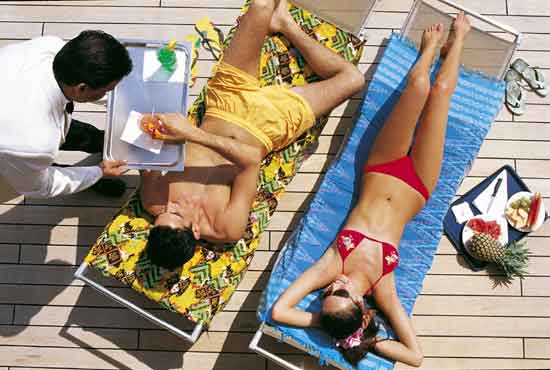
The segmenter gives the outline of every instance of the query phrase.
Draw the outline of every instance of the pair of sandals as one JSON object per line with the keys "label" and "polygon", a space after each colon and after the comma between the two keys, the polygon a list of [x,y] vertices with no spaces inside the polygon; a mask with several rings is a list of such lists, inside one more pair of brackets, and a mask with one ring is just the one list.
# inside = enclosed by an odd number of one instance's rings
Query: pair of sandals
{"label": "pair of sandals", "polygon": [[530,88],[536,92],[539,96],[546,97],[550,92],[550,90],[541,71],[538,69],[532,67],[524,60],[518,57],[511,65],[505,76],[505,81],[507,82],[506,91],[506,105],[510,111],[517,115],[521,115],[525,113],[526,105],[526,96],[523,91],[521,81],[525,80]]}

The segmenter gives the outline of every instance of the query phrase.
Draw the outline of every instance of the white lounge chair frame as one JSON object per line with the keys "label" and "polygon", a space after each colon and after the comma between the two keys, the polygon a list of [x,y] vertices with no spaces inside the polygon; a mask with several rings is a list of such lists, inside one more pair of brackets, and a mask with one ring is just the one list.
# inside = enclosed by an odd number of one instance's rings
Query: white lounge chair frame
{"label": "white lounge chair frame", "polygon": [[[462,10],[469,16],[477,19],[496,28],[513,37],[513,41],[509,41],[512,47],[508,49],[506,57],[497,76],[496,77],[503,81],[504,75],[507,70],[514,52],[516,51],[521,42],[522,37],[520,32],[509,26],[496,21],[488,17],[482,15],[474,11],[463,6],[448,0],[434,0],[429,2],[431,3],[436,2],[444,4],[459,11]],[[420,8],[421,5],[426,5],[437,10],[433,5],[429,4],[427,0],[415,0],[415,1],[410,11],[400,32],[403,35],[408,36],[412,28],[416,13]],[[479,29],[474,26],[473,28],[484,33],[488,32]]]}
{"label": "white lounge chair frame", "polygon": [[196,324],[190,335],[189,334],[173,325],[155,316],[126,299],[118,295],[102,285],[85,276],[85,274],[89,266],[86,262],[83,262],[75,273],[74,277],[84,282],[101,293],[112,299],[118,303],[126,307],[155,324],[160,326],[186,341],[192,344],[196,342],[202,332],[203,326],[202,324]]}
{"label": "white lounge chair frame", "polygon": [[[323,1],[315,0],[292,0],[291,2],[297,6],[308,10],[319,17],[333,24],[337,25],[340,29],[353,34],[362,39],[364,38],[364,34],[365,26],[373,12],[374,8],[380,0],[361,0],[362,13],[360,17],[360,23],[353,27],[349,27],[349,25],[343,24],[340,20],[338,16],[333,14],[328,10],[323,9]],[[343,9],[346,9],[346,0],[340,0],[339,6]]]}
{"label": "white lounge chair frame", "polygon": [[[307,353],[305,348],[291,338],[283,335],[278,329],[263,322],[249,344],[249,349],[255,352],[265,358],[274,362],[280,366],[289,370],[303,370],[303,368],[289,362],[259,346],[259,342],[264,334],[268,335],[278,340],[286,343]],[[469,16],[476,18],[493,26],[505,32],[514,36],[514,42],[515,46],[510,50],[507,57],[502,66],[500,73],[500,79],[502,79],[514,52],[521,41],[521,33],[513,28],[495,21],[472,10],[464,7],[451,1],[445,0],[434,0],[456,9],[464,11]],[[411,22],[414,17],[415,13],[425,0],[416,0],[406,19],[405,23],[401,31],[401,35],[407,35],[412,23]],[[333,366],[342,369],[347,370],[347,367],[343,367],[339,364],[329,360],[328,363]],[[279,262],[277,258],[275,265]]]}

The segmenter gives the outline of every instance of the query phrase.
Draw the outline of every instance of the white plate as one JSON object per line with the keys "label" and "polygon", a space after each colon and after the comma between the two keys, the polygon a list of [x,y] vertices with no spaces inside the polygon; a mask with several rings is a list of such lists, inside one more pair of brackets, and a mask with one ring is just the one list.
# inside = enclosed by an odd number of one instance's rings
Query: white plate
{"label": "white plate", "polygon": [[497,221],[501,229],[501,233],[498,240],[502,245],[506,245],[508,242],[508,225],[506,219],[503,217],[497,218],[493,216],[485,214],[480,214],[467,221],[464,225],[462,232],[462,237],[463,245],[466,245],[469,240],[475,235],[475,231],[469,227],[467,225],[470,220],[476,219],[480,219],[487,222],[490,221]]}
{"label": "white plate", "polygon": [[[545,208],[544,201],[541,201],[539,213],[537,219],[534,224],[532,228],[516,228],[506,214],[507,221],[510,225],[519,231],[524,232],[530,232],[536,230],[541,227],[545,220],[546,216],[546,212]],[[506,205],[505,211],[509,209],[511,204],[517,200],[523,197],[527,197],[530,199],[535,195],[530,192],[522,191],[524,192],[518,192],[511,196]]]}

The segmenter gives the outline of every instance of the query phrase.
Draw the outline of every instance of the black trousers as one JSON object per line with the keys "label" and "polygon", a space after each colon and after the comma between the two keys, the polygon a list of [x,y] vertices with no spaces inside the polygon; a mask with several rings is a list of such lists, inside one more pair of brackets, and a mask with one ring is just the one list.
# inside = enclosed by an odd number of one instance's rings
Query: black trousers
{"label": "black trousers", "polygon": [[93,125],[72,119],[71,123],[65,142],[60,146],[60,150],[71,151],[81,151],[93,154],[94,153],[100,153],[103,151],[104,139],[104,131],[97,128]]}
{"label": "black trousers", "polygon": [[[60,150],[73,151],[81,151],[93,154],[102,152],[104,143],[104,131],[98,129],[92,125],[73,119],[72,120],[65,142],[60,146]],[[120,197],[125,193],[126,185],[122,180],[116,179],[102,178],[90,188],[103,195],[111,197]],[[67,165],[54,164],[54,166],[67,167]]]}

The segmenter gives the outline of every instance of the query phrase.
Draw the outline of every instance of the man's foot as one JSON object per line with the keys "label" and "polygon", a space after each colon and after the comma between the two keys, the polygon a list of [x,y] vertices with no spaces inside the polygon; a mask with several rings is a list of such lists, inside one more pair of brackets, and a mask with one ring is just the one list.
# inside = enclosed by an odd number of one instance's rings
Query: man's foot
{"label": "man's foot", "polygon": [[444,56],[448,54],[452,47],[456,44],[462,47],[464,41],[467,35],[471,29],[471,25],[469,20],[462,10],[457,16],[454,21],[451,27],[448,38],[445,44],[441,49],[441,54]]}
{"label": "man's foot", "polygon": [[423,54],[425,53],[430,56],[430,60],[434,60],[437,48],[437,47],[443,36],[444,29],[443,24],[439,23],[437,24],[433,24],[427,27],[424,31],[422,38],[422,42],[421,49]]}
{"label": "man's foot", "polygon": [[101,179],[95,184],[90,188],[97,193],[104,196],[116,198],[114,197],[121,197],[125,192],[127,187],[125,182],[119,179],[104,178]]}
{"label": "man's foot", "polygon": [[270,24],[270,33],[280,33],[284,31],[289,23],[294,21],[288,10],[288,5],[287,0],[279,0],[274,10]]}

